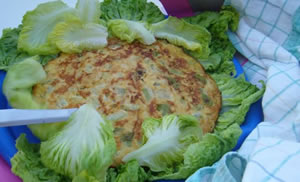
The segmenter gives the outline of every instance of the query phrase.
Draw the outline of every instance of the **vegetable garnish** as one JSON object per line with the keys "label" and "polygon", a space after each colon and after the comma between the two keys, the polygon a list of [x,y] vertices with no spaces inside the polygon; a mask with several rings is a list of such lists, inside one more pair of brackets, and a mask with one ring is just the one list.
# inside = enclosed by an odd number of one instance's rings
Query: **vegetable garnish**
{"label": "vegetable garnish", "polygon": [[23,25],[18,42],[18,49],[25,51],[32,55],[47,55],[59,53],[59,51],[55,45],[51,44],[50,40],[49,40],[48,36],[52,31],[58,23],[63,22],[67,16],[75,16],[76,11],[72,8],[68,7],[66,4],[61,1],[47,2],[49,3],[40,4],[35,10],[28,12],[24,15],[22,23]]}
{"label": "vegetable garnish", "polygon": [[16,147],[18,151],[11,160],[12,167],[11,169],[14,174],[20,177],[23,181],[24,182],[38,182],[45,181],[66,182],[70,182],[73,181],[69,178],[65,176],[61,175],[50,169],[44,166],[42,162],[41,161],[40,148],[40,144],[30,144],[27,140],[25,134],[22,134],[16,141]]}
{"label": "vegetable garnish", "polygon": [[108,35],[106,27],[97,23],[100,22],[99,18],[101,13],[100,10],[100,3],[96,0],[78,0],[76,8],[71,8],[69,7],[61,1],[57,1],[41,4],[34,10],[25,14],[23,21],[23,25],[18,44],[18,49],[25,51],[32,55],[48,55],[55,54],[61,51],[69,53],[76,52],[80,52],[83,50],[97,49],[105,46],[107,43],[106,39]]}
{"label": "vegetable garnish", "polygon": [[168,19],[162,21],[152,25],[151,27],[151,31],[154,32],[155,37],[160,38],[166,39],[173,44],[179,46],[181,46],[188,50],[193,52],[194,55],[197,55],[197,58],[207,58],[210,52],[209,47],[210,42],[211,40],[211,36],[209,32],[204,28],[200,26],[191,24],[186,22],[183,20],[173,17],[168,17]]}
{"label": "vegetable garnish", "polygon": [[110,122],[105,120],[91,105],[85,104],[78,109],[70,118],[67,125],[59,132],[48,140],[41,143],[40,154],[41,152],[41,160],[46,166],[60,174],[66,175],[71,178],[80,178],[81,175],[94,177],[96,179],[101,182],[106,180],[106,172],[108,168],[112,163],[114,155],[116,151],[116,146],[113,134],[113,128]]}
{"label": "vegetable garnish", "polygon": [[21,62],[18,63],[10,67],[3,84],[3,92],[8,100],[11,106],[15,108],[38,109],[43,107],[36,102],[35,102],[32,96],[31,92],[32,86],[38,83],[46,78],[46,74],[41,64],[37,61],[39,57],[30,57]]}
{"label": "vegetable garnish", "polygon": [[57,46],[57,48],[63,52],[68,53],[79,53],[85,50],[93,50],[102,48],[107,45],[107,39],[108,34],[107,32],[107,28],[99,24],[91,23],[83,23],[79,18],[69,18],[64,22],[57,24],[52,33],[50,33],[49,38],[53,44]]}
{"label": "vegetable garnish", "polygon": [[145,24],[141,22],[132,21],[128,20],[120,19],[115,19],[113,20],[109,20],[108,22],[108,26],[113,35],[119,38],[128,42],[128,43],[132,43],[134,40],[138,40],[144,44],[149,45],[155,42],[156,41],[154,35],[148,30],[147,29]]}
{"label": "vegetable garnish", "polygon": [[[32,57],[27,53],[23,51],[20,50],[19,51],[17,47],[18,43],[19,35],[22,29],[22,25],[21,24],[18,28],[14,28],[12,29],[8,28],[3,30],[3,34],[1,38],[0,39],[0,70],[4,70],[6,71],[13,65],[26,59],[27,58]],[[42,65],[46,65],[49,61],[57,57],[57,53],[52,55],[44,56],[39,56],[38,60]]]}
{"label": "vegetable garnish", "polygon": [[101,7],[102,13],[100,18],[103,19],[107,21],[115,19],[120,19],[136,21],[142,21],[148,23],[154,23],[159,22],[165,19],[165,16],[164,16],[156,5],[152,3],[147,3],[147,0],[105,0],[103,1],[105,2],[101,3]]}
{"label": "vegetable garnish", "polygon": [[135,151],[131,152],[123,158],[123,161],[127,162],[133,159],[137,160],[141,166],[146,166],[150,168],[154,172],[168,171],[172,168],[181,163],[183,159],[183,155],[188,146],[193,143],[200,141],[202,134],[202,130],[199,124],[198,119],[191,116],[171,115],[167,115],[160,119],[146,119],[143,123],[142,127],[144,132],[144,137],[146,141],[144,145]]}

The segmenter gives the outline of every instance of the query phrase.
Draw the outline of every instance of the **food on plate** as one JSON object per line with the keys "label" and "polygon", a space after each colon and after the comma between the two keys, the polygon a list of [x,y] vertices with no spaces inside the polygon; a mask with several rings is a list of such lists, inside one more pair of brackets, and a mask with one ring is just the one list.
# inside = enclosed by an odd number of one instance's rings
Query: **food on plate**
{"label": "food on plate", "polygon": [[0,69],[6,70],[7,74],[3,86],[3,91],[11,106],[26,109],[61,108],[80,108],[65,122],[31,125],[27,126],[41,140],[41,144],[29,144],[24,135],[18,138],[16,147],[18,151],[12,159],[12,171],[26,182],[38,181],[98,181],[117,182],[130,181],[135,182],[162,179],[184,179],[200,168],[214,163],[235,146],[241,133],[240,127],[250,106],[262,96],[264,89],[260,90],[246,81],[243,75],[236,77],[232,60],[235,50],[226,34],[228,30],[236,31],[238,23],[238,14],[231,6],[224,6],[220,12],[205,12],[196,16],[180,19],[173,17],[166,18],[153,3],[148,3],[144,0],[106,0],[100,4],[97,0],[78,0],[75,8],[69,7],[60,0],[41,4],[35,9],[25,14],[22,24],[17,28],[4,30],[0,43]]}
{"label": "food on plate", "polygon": [[58,108],[77,108],[85,103],[92,103],[96,106],[98,111],[106,116],[110,120],[114,122],[114,133],[118,148],[117,156],[115,158],[115,165],[120,164],[122,158],[128,153],[138,148],[141,144],[142,134],[141,127],[144,120],[149,117],[160,118],[164,115],[172,113],[193,115],[198,118],[204,133],[212,132],[221,106],[221,96],[215,81],[208,75],[205,72],[201,65],[195,59],[184,53],[182,49],[164,41],[160,40],[149,46],[138,42],[130,44],[114,39],[110,39],[107,47],[93,52],[84,52],[80,54],[62,54],[57,58],[51,61],[44,67],[47,77],[40,83],[34,86],[32,91],[33,97],[39,103],[53,109]]}

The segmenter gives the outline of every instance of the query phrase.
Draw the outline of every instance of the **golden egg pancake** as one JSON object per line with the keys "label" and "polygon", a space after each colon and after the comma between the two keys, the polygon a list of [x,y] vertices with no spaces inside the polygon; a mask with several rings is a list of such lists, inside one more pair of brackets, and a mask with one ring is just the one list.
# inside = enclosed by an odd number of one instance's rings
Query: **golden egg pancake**
{"label": "golden egg pancake", "polygon": [[113,122],[115,128],[114,131],[118,151],[116,155],[114,165],[121,163],[122,158],[128,153],[140,147],[143,133],[142,134],[141,126],[145,118],[150,117],[159,118],[166,114],[172,113],[183,114],[191,114],[198,118],[204,133],[211,132],[215,125],[221,105],[221,95],[214,80],[206,74],[201,64],[183,51],[183,49],[162,40],[157,41],[151,45],[144,45],[138,42],[130,44],[121,41],[117,39],[110,39],[108,44],[105,48],[95,51],[84,52],[80,54],[62,54],[57,58],[49,62],[44,68],[47,74],[47,79],[43,82],[34,86],[33,91],[34,98],[39,102],[45,104],[49,108],[71,108],[78,107],[86,103],[93,103],[99,112]]}

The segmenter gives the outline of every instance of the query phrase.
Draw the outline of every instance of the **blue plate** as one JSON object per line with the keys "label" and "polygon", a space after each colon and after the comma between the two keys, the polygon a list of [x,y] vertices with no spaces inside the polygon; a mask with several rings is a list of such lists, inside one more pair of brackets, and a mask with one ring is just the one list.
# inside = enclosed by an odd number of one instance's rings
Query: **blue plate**
{"label": "blue plate", "polygon": [[[0,144],[1,148],[0,150],[0,154],[6,162],[10,165],[10,160],[18,150],[15,147],[15,140],[19,137],[21,133],[26,133],[28,140],[32,143],[40,143],[39,139],[32,135],[31,131],[25,126],[19,126],[15,127],[8,127],[0,128]],[[249,111],[246,116],[245,121],[241,127],[243,131],[242,135],[240,137],[236,146],[233,150],[238,150],[241,145],[245,139],[249,134],[257,125],[257,124],[263,120],[263,116],[261,104],[261,99],[251,106]],[[6,109],[11,108],[2,92],[2,85],[5,75],[5,71],[0,71],[0,83],[1,87],[0,94],[0,109]],[[237,60],[233,59],[238,76],[243,73],[243,69]],[[173,180],[172,182],[180,182],[183,180]],[[166,182],[170,182],[172,181],[163,181]]]}

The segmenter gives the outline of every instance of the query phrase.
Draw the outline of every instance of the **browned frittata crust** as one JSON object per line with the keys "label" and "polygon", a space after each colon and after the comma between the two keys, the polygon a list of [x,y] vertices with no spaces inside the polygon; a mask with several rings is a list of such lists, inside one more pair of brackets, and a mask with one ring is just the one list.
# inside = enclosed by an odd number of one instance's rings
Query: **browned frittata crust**
{"label": "browned frittata crust", "polygon": [[202,66],[190,56],[186,55],[182,49],[164,41],[160,40],[149,46],[136,42],[128,44],[117,39],[110,39],[107,47],[101,50],[79,54],[62,54],[57,58],[49,62],[45,67],[47,78],[43,83],[34,86],[33,91],[34,98],[39,102],[45,104],[49,108],[74,108],[88,102],[94,104],[99,112],[114,122],[114,132],[118,150],[115,160],[115,165],[120,163],[122,158],[128,153],[138,148],[141,144],[142,133],[141,126],[144,119],[148,117],[154,117],[158,118],[165,114],[172,113],[192,114],[198,118],[204,133],[212,131],[215,125],[221,105],[221,98],[220,93],[213,79],[206,74]]}

